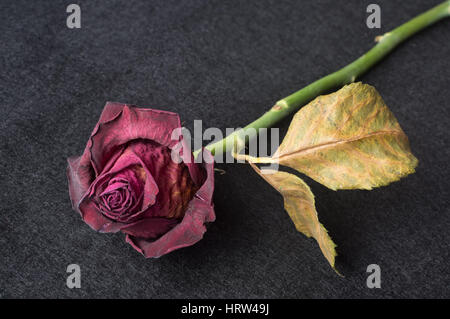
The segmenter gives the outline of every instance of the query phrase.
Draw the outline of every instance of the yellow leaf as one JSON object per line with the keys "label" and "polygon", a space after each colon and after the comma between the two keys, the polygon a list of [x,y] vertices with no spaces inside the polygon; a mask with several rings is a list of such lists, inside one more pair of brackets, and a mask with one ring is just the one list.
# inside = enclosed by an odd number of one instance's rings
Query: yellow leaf
{"label": "yellow leaf", "polygon": [[255,165],[250,163],[254,170],[261,176],[279,192],[280,192],[284,199],[284,206],[295,225],[297,230],[309,237],[313,237],[318,243],[323,254],[334,270],[336,252],[335,249],[336,246],[331,239],[323,225],[319,222],[315,206],[314,196],[307,184],[303,180],[296,176],[286,172],[270,170],[263,170],[263,172]]}
{"label": "yellow leaf", "polygon": [[298,231],[316,239],[325,257],[333,268],[336,254],[334,244],[323,225],[319,222],[315,208],[314,197],[308,186],[297,176],[285,172],[271,171],[272,174],[264,174],[254,163],[278,163],[292,168],[309,176],[320,183],[334,190],[341,189],[370,189],[388,184],[414,172],[418,162],[410,150],[408,139],[395,118],[374,87],[360,83],[353,83],[330,95],[320,96],[297,112],[281,145],[272,157],[268,158],[253,157],[239,153],[237,147],[233,154],[236,158],[247,160],[260,175],[283,195],[285,208],[293,221]]}
{"label": "yellow leaf", "polygon": [[410,150],[408,139],[396,119],[374,87],[360,83],[349,84],[336,92],[325,96],[320,96],[297,112],[281,145],[271,159],[257,159],[253,162],[278,162],[307,175],[322,184],[334,190],[341,189],[368,189],[389,184],[413,172],[418,162]]}

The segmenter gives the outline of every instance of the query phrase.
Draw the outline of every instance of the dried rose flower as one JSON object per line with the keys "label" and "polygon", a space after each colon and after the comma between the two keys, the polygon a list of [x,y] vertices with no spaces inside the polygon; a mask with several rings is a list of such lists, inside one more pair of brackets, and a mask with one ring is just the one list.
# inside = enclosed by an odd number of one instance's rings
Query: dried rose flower
{"label": "dried rose flower", "polygon": [[[194,163],[193,154],[178,146],[184,145],[182,136],[175,140],[171,139],[173,131],[180,128],[180,121],[177,114],[158,110],[139,108],[124,104],[108,102],[105,107],[97,124],[93,131],[82,156],[68,158],[68,172],[69,190],[73,208],[80,213],[83,220],[94,230],[102,232],[122,232],[126,234],[126,241],[146,257],[158,257],[176,249],[192,245],[201,239],[206,230],[205,223],[215,221],[215,216],[212,201],[214,187],[213,162],[212,156],[207,150],[203,154],[205,163]],[[173,153],[178,156],[178,162],[172,159]]]}

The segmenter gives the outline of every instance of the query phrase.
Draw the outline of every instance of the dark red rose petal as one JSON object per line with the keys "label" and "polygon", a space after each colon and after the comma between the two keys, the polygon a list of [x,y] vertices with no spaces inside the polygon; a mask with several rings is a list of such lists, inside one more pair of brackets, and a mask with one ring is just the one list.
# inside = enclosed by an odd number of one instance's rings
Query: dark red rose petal
{"label": "dark red rose petal", "polygon": [[189,202],[198,188],[193,181],[186,165],[182,162],[178,164],[171,159],[171,150],[165,146],[157,145],[143,141],[139,141],[130,145],[131,150],[141,159],[157,183],[159,190],[155,204],[149,208],[145,213],[145,217],[158,217],[179,218],[183,216]]}
{"label": "dark red rose petal", "polygon": [[[154,179],[152,174],[140,157],[128,146],[121,155],[108,171],[97,178],[92,184],[90,188],[89,196],[94,196],[94,194],[98,189],[105,190],[99,185],[108,181],[113,178],[120,173],[120,172],[132,167],[136,170],[135,168],[142,169],[141,176],[145,181],[143,193],[144,193],[143,209],[153,204],[156,200],[156,196],[159,191],[157,184]],[[96,193],[97,197],[100,193]]]}
{"label": "dark red rose petal", "polygon": [[72,157],[68,158],[68,162],[67,173],[69,188],[69,194],[71,199],[72,205],[75,210],[79,211],[78,206],[80,201],[87,191],[93,178],[94,173],[90,164],[89,158],[83,155],[79,157]]}
{"label": "dark red rose petal", "polygon": [[187,143],[183,137],[180,138],[178,146],[179,146],[178,154],[182,160],[188,168],[192,179],[199,188],[203,183],[206,178],[206,174],[205,171],[200,163],[195,163],[193,154],[191,149],[189,148]]}
{"label": "dark red rose petal", "polygon": [[103,209],[99,209],[99,213],[104,214],[108,217],[125,223],[133,221],[146,211],[146,209],[154,204],[159,190],[158,186],[155,181],[152,174],[148,169],[140,157],[136,155],[130,147],[127,147],[121,155],[108,171],[97,178],[91,185],[82,202],[89,201],[95,201],[100,202],[101,195],[109,188],[113,189],[114,185],[108,184],[112,181],[117,181],[121,180],[130,183],[134,204],[134,206],[128,207],[126,214],[109,213]]}
{"label": "dark red rose petal", "polygon": [[83,221],[87,224],[93,229],[97,231],[108,230],[107,232],[117,232],[121,228],[119,224],[109,219],[100,213],[98,209],[94,203],[90,201],[85,201],[80,204],[79,208],[82,213],[82,217]]}
{"label": "dark red rose petal", "polygon": [[152,241],[145,238],[133,236],[127,234],[126,241],[146,257],[159,257],[172,251],[180,248],[190,246],[201,240],[206,229],[204,223],[215,221],[215,215],[212,203],[212,198],[214,186],[214,164],[212,161],[212,154],[207,150],[204,155],[206,160],[211,162],[204,164],[207,174],[206,180],[202,186],[197,192],[195,196],[189,205],[182,221],[171,230],[156,240]]}
{"label": "dark red rose petal", "polygon": [[179,223],[179,220],[175,219],[172,219],[156,217],[154,218],[149,218],[138,221],[128,226],[122,228],[121,231],[127,234],[137,237],[145,238],[150,240],[157,238],[166,233]]}
{"label": "dark red rose petal", "polygon": [[[131,141],[139,139],[145,139],[150,140],[171,148],[179,142],[171,139],[172,131],[180,127],[180,121],[178,115],[174,113],[149,109],[142,109],[126,105],[122,105],[122,109],[120,113],[109,121],[100,123],[97,130],[91,137],[91,145],[90,149],[91,155],[91,159],[94,169],[97,174],[102,171],[112,154],[122,145]],[[117,104],[108,102],[105,107],[104,111],[108,114],[117,112]],[[112,106],[115,111],[108,111]]]}

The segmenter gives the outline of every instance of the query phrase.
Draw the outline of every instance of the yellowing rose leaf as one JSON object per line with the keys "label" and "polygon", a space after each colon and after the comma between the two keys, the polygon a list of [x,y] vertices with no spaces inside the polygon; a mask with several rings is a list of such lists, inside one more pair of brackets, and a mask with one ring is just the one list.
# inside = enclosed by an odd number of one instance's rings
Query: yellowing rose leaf
{"label": "yellowing rose leaf", "polygon": [[374,87],[360,83],[353,83],[332,94],[318,97],[296,113],[282,143],[273,156],[269,158],[257,158],[234,152],[236,159],[246,159],[260,175],[283,195],[285,207],[298,230],[308,236],[316,239],[325,257],[333,268],[336,254],[335,246],[323,225],[319,222],[315,208],[314,197],[308,186],[297,176],[284,172],[273,171],[269,174],[263,174],[254,163],[278,163],[292,168],[307,175],[322,184],[334,190],[341,189],[368,189],[389,184],[413,172],[418,162],[410,150],[408,139],[396,119]]}
{"label": "yellowing rose leaf", "polygon": [[336,246],[329,236],[327,231],[319,221],[315,206],[314,196],[307,184],[303,180],[296,176],[286,172],[270,170],[263,170],[263,173],[256,165],[251,164],[254,170],[278,191],[284,197],[284,206],[290,217],[294,223],[297,230],[309,237],[313,237],[318,243],[323,254],[333,268],[335,264],[335,259],[336,253],[335,248]]}
{"label": "yellowing rose leaf", "polygon": [[281,145],[269,161],[294,168],[333,190],[342,189],[368,189],[389,184],[413,172],[418,162],[410,150],[408,139],[396,119],[374,87],[359,82],[345,86],[337,92],[317,98],[297,112]]}

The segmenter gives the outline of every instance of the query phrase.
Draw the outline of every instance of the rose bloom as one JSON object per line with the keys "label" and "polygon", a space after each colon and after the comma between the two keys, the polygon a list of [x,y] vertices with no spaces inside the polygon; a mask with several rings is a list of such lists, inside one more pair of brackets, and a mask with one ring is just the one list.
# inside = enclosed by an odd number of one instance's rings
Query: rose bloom
{"label": "rose bloom", "polygon": [[203,153],[204,163],[195,163],[191,152],[181,146],[185,146],[182,135],[177,139],[172,139],[172,131],[181,129],[179,115],[170,112],[140,108],[124,104],[108,102],[105,107],[92,133],[82,156],[69,158],[67,172],[71,202],[73,207],[90,227],[99,232],[122,232],[126,234],[126,241],[146,257],[158,257],[176,249],[192,245],[201,239],[206,230],[205,223],[215,221],[215,216],[212,201],[214,185],[213,157],[206,149]]}

